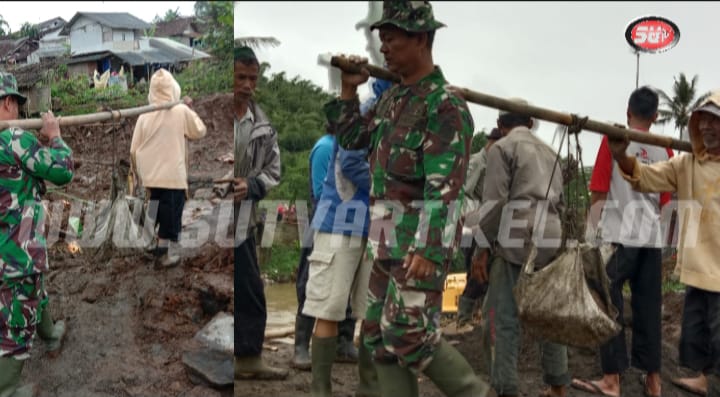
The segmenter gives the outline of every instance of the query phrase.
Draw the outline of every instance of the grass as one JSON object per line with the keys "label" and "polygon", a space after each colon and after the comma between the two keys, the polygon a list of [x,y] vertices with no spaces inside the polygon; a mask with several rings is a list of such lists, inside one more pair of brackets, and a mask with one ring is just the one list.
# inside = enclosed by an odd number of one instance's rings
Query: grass
{"label": "grass", "polygon": [[269,278],[277,282],[289,282],[295,280],[295,275],[301,251],[298,245],[284,245],[274,244],[269,248],[261,248],[261,253],[260,264],[262,272]]}

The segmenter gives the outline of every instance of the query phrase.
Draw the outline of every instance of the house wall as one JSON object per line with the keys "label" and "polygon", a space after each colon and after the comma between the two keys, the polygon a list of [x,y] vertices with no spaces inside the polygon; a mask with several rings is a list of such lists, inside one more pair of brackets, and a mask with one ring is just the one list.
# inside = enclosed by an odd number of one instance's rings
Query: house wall
{"label": "house wall", "polygon": [[100,24],[84,16],[78,19],[73,25],[70,34],[71,53],[74,55],[78,55],[87,53],[98,52],[104,50],[103,45],[103,29]]}
{"label": "house wall", "polygon": [[93,61],[89,62],[68,65],[68,73],[71,77],[73,76],[80,75],[88,77],[92,76],[94,72],[97,68],[97,62]]}

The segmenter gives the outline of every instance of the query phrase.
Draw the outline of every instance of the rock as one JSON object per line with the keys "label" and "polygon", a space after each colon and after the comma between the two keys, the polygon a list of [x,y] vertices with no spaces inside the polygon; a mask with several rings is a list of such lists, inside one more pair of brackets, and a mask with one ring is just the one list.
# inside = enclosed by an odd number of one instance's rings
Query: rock
{"label": "rock", "polygon": [[213,190],[210,188],[200,188],[195,191],[194,195],[194,199],[197,200],[207,200],[211,199],[214,195]]}
{"label": "rock", "polygon": [[182,357],[182,361],[185,366],[189,376],[190,381],[196,384],[205,384],[215,388],[219,388],[232,387],[234,383],[233,362],[233,355],[230,353],[225,353],[214,350],[202,349],[204,350],[185,352]]}
{"label": "rock", "polygon": [[228,354],[232,355],[234,344],[234,327],[233,329],[234,320],[232,316],[224,312],[220,312],[202,329],[193,337],[211,349]]}

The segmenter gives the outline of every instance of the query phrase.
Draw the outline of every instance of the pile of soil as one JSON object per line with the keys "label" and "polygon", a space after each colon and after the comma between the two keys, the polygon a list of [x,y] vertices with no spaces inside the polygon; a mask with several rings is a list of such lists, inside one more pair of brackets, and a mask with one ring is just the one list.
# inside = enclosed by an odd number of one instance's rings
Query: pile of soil
{"label": "pile of soil", "polygon": [[[129,396],[231,396],[233,389],[217,390],[190,382],[181,359],[183,352],[201,347],[193,336],[220,311],[232,312],[232,250],[209,241],[196,248],[183,250],[183,263],[173,268],[161,269],[140,249],[118,252],[108,260],[97,261],[89,249],[76,253],[69,252],[68,241],[62,239],[49,248],[50,272],[45,276],[53,318],[66,320],[68,330],[62,351],[56,359],[45,356],[42,341],[36,337],[32,355],[23,372],[24,382],[36,382],[40,387],[40,396],[106,397]],[[129,161],[129,148],[136,119],[129,119],[116,124],[109,123],[63,128],[63,138],[73,150],[74,157],[81,162],[70,185],[58,191],[66,195],[49,193],[47,199],[74,201],[72,197],[90,201],[109,200],[113,159]],[[218,160],[232,149],[232,94],[216,94],[208,97],[196,99],[193,108],[209,128],[206,137],[189,143],[190,178],[218,179],[233,169],[231,164]],[[200,218],[214,228],[219,220],[217,210]],[[190,185],[189,196],[193,197],[198,188],[211,188],[210,183]],[[184,210],[193,211],[191,203]]]}

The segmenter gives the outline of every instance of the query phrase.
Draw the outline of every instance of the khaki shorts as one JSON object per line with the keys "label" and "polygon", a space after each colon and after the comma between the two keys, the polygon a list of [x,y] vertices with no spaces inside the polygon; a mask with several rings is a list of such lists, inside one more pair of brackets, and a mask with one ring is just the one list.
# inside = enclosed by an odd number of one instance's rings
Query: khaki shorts
{"label": "khaki shorts", "polygon": [[340,322],[346,318],[346,310],[349,300],[352,308],[352,317],[358,319],[364,319],[367,308],[367,294],[371,268],[372,263],[365,260],[366,238],[358,236],[351,236],[316,232],[313,250],[308,258],[309,270],[309,276],[306,288],[306,298],[302,314],[325,320]]}

